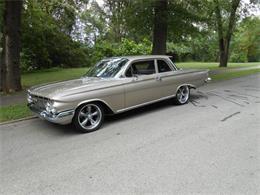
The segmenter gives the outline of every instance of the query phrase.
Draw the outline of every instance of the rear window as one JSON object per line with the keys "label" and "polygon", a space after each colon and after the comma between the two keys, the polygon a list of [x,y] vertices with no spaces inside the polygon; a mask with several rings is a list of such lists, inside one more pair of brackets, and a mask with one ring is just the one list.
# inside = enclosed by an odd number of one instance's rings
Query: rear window
{"label": "rear window", "polygon": [[172,70],[167,63],[163,60],[157,60],[158,69],[159,73],[172,71]]}

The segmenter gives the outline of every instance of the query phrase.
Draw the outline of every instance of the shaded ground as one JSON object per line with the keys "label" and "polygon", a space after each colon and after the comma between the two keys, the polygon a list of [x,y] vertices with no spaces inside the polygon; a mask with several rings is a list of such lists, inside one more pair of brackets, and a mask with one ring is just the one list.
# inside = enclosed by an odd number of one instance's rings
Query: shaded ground
{"label": "shaded ground", "polygon": [[170,101],[166,101],[107,118],[103,128],[98,131],[87,134],[80,134],[76,132],[73,126],[63,126],[55,125],[36,119],[0,126],[1,150],[1,162],[0,171],[1,187],[0,194],[92,194],[96,193],[115,194],[142,194],[147,193],[162,194],[259,194],[260,154],[259,146],[260,112],[260,74],[209,84],[192,93],[190,103],[182,106],[173,106]]}

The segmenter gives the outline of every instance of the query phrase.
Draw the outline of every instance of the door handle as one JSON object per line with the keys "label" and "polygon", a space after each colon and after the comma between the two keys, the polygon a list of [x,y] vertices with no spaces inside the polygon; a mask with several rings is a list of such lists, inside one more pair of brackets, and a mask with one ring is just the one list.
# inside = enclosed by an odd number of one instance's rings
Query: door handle
{"label": "door handle", "polygon": [[161,81],[163,79],[159,76],[156,76],[156,81]]}

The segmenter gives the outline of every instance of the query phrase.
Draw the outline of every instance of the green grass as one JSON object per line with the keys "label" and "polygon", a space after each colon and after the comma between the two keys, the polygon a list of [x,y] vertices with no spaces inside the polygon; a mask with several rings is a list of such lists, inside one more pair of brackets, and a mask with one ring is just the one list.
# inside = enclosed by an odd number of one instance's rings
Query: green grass
{"label": "green grass", "polygon": [[71,79],[79,78],[87,72],[88,68],[86,67],[82,68],[66,68],[68,69],[55,68],[47,70],[35,71],[36,72],[22,74],[22,84],[23,88],[28,88],[28,87],[40,84],[58,81],[70,80]]}
{"label": "green grass", "polygon": [[221,80],[226,80],[234,78],[236,78],[249,75],[257,73],[260,73],[260,69],[252,69],[248,70],[245,70],[226,72],[220,74],[212,75],[211,76],[211,77],[213,81],[216,80],[214,81]]}
{"label": "green grass", "polygon": [[[214,69],[224,69],[218,67],[219,63],[211,62],[185,62],[183,63],[177,63],[175,64],[179,67],[177,68],[188,68],[209,69],[213,70]],[[251,62],[249,63],[228,63],[228,68],[226,69],[229,69],[241,67],[246,67],[260,65],[260,62]]]}
{"label": "green grass", "polygon": [[32,112],[28,109],[26,104],[16,104],[18,105],[13,105],[0,107],[0,122],[2,122],[9,121],[26,117],[31,116],[32,116]]}
{"label": "green grass", "polygon": [[[22,85],[24,88],[28,88],[35,85],[40,84],[58,81],[62,81],[72,79],[79,78],[87,72],[88,68],[84,67],[85,68],[66,68],[68,69],[55,68],[46,70],[34,71],[36,72],[22,74]],[[206,62],[187,62],[183,63],[177,63],[178,68],[190,68],[209,69],[219,69],[218,67],[218,63]],[[228,65],[228,69],[239,67],[244,67],[260,65],[260,62],[256,62],[252,63],[229,63]]]}

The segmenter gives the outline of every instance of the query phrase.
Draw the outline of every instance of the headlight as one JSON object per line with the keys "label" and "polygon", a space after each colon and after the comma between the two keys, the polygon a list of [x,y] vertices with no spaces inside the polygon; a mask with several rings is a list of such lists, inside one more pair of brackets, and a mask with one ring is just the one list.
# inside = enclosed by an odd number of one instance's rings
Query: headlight
{"label": "headlight", "polygon": [[27,100],[29,104],[33,102],[33,98],[32,97],[28,92],[27,96]]}
{"label": "headlight", "polygon": [[46,102],[45,107],[47,108],[45,108],[48,113],[52,114],[56,114],[56,110],[54,106],[52,105],[54,105],[54,101],[50,101],[50,100]]}

